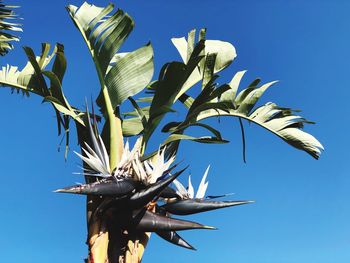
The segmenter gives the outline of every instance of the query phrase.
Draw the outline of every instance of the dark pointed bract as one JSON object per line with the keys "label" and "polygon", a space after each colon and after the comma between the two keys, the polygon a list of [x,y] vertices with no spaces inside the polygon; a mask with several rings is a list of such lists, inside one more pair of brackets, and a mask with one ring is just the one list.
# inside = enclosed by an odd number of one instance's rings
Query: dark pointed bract
{"label": "dark pointed bract", "polygon": [[212,230],[217,228],[203,225],[195,222],[184,220],[176,219],[157,214],[147,210],[142,212],[138,211],[134,212],[135,216],[132,221],[129,225],[129,228],[145,232],[171,231],[187,230],[192,229],[208,229]]}
{"label": "dark pointed bract", "polygon": [[229,194],[217,195],[212,195],[206,196],[206,199],[216,199],[225,197],[230,196],[235,194],[233,193],[227,193]]}
{"label": "dark pointed bract", "polygon": [[252,201],[214,201],[203,199],[188,199],[186,200],[180,200],[165,204],[161,207],[164,209],[168,212],[172,214],[181,215],[187,215],[204,212],[212,210],[218,209],[245,204],[252,203]]}
{"label": "dark pointed bract", "polygon": [[174,231],[157,231],[156,234],[163,239],[169,242],[178,246],[193,250],[197,250],[195,248],[186,241],[178,234]]}
{"label": "dark pointed bract", "polygon": [[179,171],[172,175],[167,178],[157,182],[154,184],[147,186],[147,188],[141,190],[132,195],[128,203],[131,208],[140,208],[146,205],[151,201],[160,195],[163,190],[181,174],[187,167],[185,167],[185,168]]}
{"label": "dark pointed bract", "polygon": [[168,186],[169,187],[167,187],[161,192],[160,197],[170,199],[174,198],[179,199],[181,199],[181,196],[172,188]]}
{"label": "dark pointed bract", "polygon": [[101,215],[106,211],[111,208],[116,209],[129,209],[127,210],[139,209],[145,206],[153,200],[158,198],[158,197],[166,187],[184,171],[187,167],[169,177],[161,181],[159,181],[154,184],[147,186],[142,186],[138,185],[134,194],[130,195],[122,195],[109,199],[105,199],[101,204],[96,211],[96,215]]}
{"label": "dark pointed bract", "polygon": [[[165,240],[169,242],[178,246],[193,250],[197,250],[195,248],[186,241],[179,235],[174,231],[157,231],[156,234]],[[167,212],[165,210],[158,206],[156,206],[156,213],[165,216],[167,216]]]}
{"label": "dark pointed bract", "polygon": [[96,182],[88,184],[84,184],[68,187],[61,189],[56,190],[55,192],[64,193],[69,193],[87,195],[91,195],[114,196],[122,196],[131,194],[135,189],[137,183],[131,179],[125,179],[117,180],[111,179],[113,180],[103,180]]}

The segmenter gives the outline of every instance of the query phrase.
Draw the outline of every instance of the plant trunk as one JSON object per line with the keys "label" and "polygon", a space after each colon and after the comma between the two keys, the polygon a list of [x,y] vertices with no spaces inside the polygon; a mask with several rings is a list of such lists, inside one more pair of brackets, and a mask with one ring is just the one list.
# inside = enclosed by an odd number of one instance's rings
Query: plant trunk
{"label": "plant trunk", "polygon": [[137,263],[141,262],[144,251],[150,236],[150,233],[137,232],[135,233],[129,233],[121,228],[118,222],[118,218],[111,214],[106,213],[104,216],[99,219],[93,216],[89,219],[92,221],[89,225],[88,239],[89,253],[88,263]]}

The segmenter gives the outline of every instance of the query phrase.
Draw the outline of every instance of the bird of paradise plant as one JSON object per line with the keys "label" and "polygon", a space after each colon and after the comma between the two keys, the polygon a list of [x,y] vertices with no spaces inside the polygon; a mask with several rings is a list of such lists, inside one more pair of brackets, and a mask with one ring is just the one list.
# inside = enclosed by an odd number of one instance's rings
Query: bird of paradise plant
{"label": "bird of paradise plant", "polygon": [[[310,122],[295,114],[293,110],[270,103],[256,107],[257,102],[263,94],[275,81],[260,85],[260,79],[253,80],[247,87],[240,89],[240,82],[246,71],[237,72],[229,83],[218,85],[219,72],[232,63],[236,56],[235,48],[228,42],[206,39],[206,29],[200,30],[197,38],[195,30],[190,31],[187,38],[172,38],[173,42],[183,60],[164,64],[157,79],[152,81],[154,71],[153,50],[151,42],[133,52],[118,53],[119,49],[134,27],[133,19],[121,9],[114,11],[114,5],[99,7],[85,2],[79,7],[67,5],[68,14],[81,34],[93,61],[100,84],[100,93],[96,100],[102,116],[96,114],[93,105],[90,111],[86,102],[86,109],[78,109],[69,103],[63,92],[62,86],[67,64],[63,44],[56,44],[52,52],[49,43],[43,43],[41,54],[37,56],[31,48],[23,47],[29,61],[21,71],[15,66],[4,66],[0,72],[0,85],[28,95],[32,93],[42,97],[44,101],[52,105],[57,117],[58,133],[64,132],[66,136],[66,156],[68,151],[70,122],[74,122],[82,152],[77,154],[82,160],[85,183],[59,189],[55,192],[87,195],[86,205],[88,230],[87,241],[89,252],[86,262],[93,263],[118,262],[140,262],[151,232],[155,233],[170,243],[189,249],[195,249],[176,232],[189,229],[216,229],[198,223],[173,217],[173,215],[182,216],[251,203],[251,201],[218,201],[214,199],[228,196],[206,196],[208,168],[203,177],[196,195],[189,177],[187,190],[178,179],[185,170],[176,158],[181,140],[188,140],[201,143],[227,143],[217,129],[202,121],[206,119],[227,116],[238,118],[244,136],[242,119],[254,123],[273,133],[292,146],[305,152],[318,159],[323,148],[316,138],[302,130],[304,124]],[[156,149],[150,149],[149,142],[167,116],[171,119],[171,114],[179,103],[187,110],[183,119],[166,123],[160,130],[168,135]],[[209,135],[198,137],[189,135],[187,129],[195,126],[207,131]],[[121,106],[129,102],[135,110],[122,113]],[[130,147],[126,137],[137,137],[134,147]],[[191,88],[197,91],[195,96],[188,95]],[[101,134],[98,126],[102,126]]]}

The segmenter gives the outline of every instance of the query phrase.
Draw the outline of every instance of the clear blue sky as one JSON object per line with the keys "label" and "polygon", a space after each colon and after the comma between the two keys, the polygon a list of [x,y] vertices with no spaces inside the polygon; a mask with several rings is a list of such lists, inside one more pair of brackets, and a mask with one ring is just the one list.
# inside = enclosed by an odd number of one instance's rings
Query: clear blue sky
{"label": "clear blue sky", "polygon": [[[198,251],[190,251],[173,246],[153,236],[143,262],[225,262],[248,263],[347,263],[350,259],[350,213],[349,136],[349,109],[347,105],[350,92],[348,78],[350,74],[350,2],[337,0],[319,1],[249,1],[239,0],[145,1],[123,0],[115,3],[130,14],[136,22],[136,28],[122,50],[132,50],[151,40],[155,50],[156,73],[164,62],[180,59],[169,38],[183,36],[193,28],[208,27],[207,39],[221,39],[233,43],[239,56],[221,77],[221,82],[228,81],[236,71],[248,69],[244,84],[259,76],[266,82],[277,79],[281,81],[264,95],[263,102],[272,101],[281,105],[303,110],[302,115],[318,123],[305,128],[322,142],[327,149],[317,162],[306,154],[290,147],[277,137],[254,125],[247,126],[247,165],[242,162],[240,135],[236,119],[223,119],[220,125],[224,136],[232,142],[221,146],[184,143],[179,156],[191,165],[190,170],[197,184],[207,165],[212,164],[208,194],[235,192],[234,198],[256,200],[254,204],[203,214],[190,218],[219,227],[219,231],[191,231],[181,233]],[[68,161],[64,162],[63,153],[56,151],[60,140],[57,136],[54,115],[50,105],[41,103],[40,99],[33,96],[29,99],[10,94],[9,89],[0,89],[0,109],[1,115],[0,146],[1,168],[0,217],[1,234],[0,238],[1,262],[12,263],[82,262],[87,253],[84,197],[51,193],[54,189],[84,180],[71,173],[78,171],[78,160],[71,152],[77,148],[75,134],[72,130],[71,150]],[[64,7],[69,3],[80,5],[81,1],[16,1],[12,2],[22,6],[20,12],[24,19],[24,30],[20,44],[7,56],[0,59],[1,65],[10,64],[23,66],[26,61],[20,45],[28,45],[39,51],[41,42],[64,43],[68,62],[68,72],[64,81],[64,90],[73,105],[84,106],[84,98],[98,93],[98,83],[91,59],[81,37],[69,18]],[[96,5],[105,5],[107,1],[96,1]]]}

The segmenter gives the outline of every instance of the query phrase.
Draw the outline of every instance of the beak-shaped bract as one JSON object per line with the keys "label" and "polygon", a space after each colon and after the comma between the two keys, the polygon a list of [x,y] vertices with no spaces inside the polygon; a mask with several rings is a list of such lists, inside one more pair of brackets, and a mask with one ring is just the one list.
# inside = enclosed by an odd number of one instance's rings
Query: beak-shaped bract
{"label": "beak-shaped bract", "polygon": [[187,215],[204,212],[217,209],[246,204],[254,202],[252,201],[214,201],[203,199],[187,199],[185,200],[179,200],[163,205],[162,208],[166,210],[168,212],[172,214],[181,215]]}
{"label": "beak-shaped bract", "polygon": [[178,246],[193,250],[197,250],[195,248],[186,241],[179,235],[174,231],[157,231],[156,234],[165,240],[169,242]]}
{"label": "beak-shaped bract", "polygon": [[156,183],[145,187],[144,188],[138,187],[134,193],[130,195],[126,195],[114,196],[116,198],[109,199],[105,199],[101,204],[95,212],[100,215],[106,211],[111,208],[118,209],[126,209],[130,210],[143,208],[145,206],[153,200],[157,199],[165,188],[167,188],[169,184],[179,176],[186,168],[171,176]]}
{"label": "beak-shaped bract", "polygon": [[131,194],[135,189],[137,183],[131,179],[124,179],[118,180],[110,179],[108,180],[103,180],[96,182],[88,184],[83,184],[64,188],[56,190],[55,192],[64,193],[69,193],[86,195],[117,196],[123,196]]}
{"label": "beak-shaped bract", "polygon": [[174,231],[194,229],[207,229],[212,230],[217,229],[210,226],[206,226],[195,222],[184,220],[176,219],[157,214],[146,210],[141,212],[137,211],[134,213],[136,214],[129,226],[130,227],[139,231],[148,232],[170,231]]}
{"label": "beak-shaped bract", "polygon": [[137,192],[130,197],[129,204],[129,208],[140,208],[146,205],[151,201],[159,196],[163,190],[179,176],[187,167],[183,169],[170,176],[169,177],[149,186],[148,187]]}
{"label": "beak-shaped bract", "polygon": [[161,193],[160,197],[170,199],[174,198],[179,199],[181,199],[181,197],[174,189],[170,187],[166,187]]}

